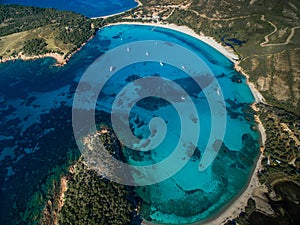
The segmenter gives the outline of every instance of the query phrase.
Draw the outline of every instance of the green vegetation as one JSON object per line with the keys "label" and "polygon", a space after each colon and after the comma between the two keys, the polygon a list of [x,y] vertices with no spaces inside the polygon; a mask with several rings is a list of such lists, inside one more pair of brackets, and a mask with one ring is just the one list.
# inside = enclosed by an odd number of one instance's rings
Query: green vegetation
{"label": "green vegetation", "polygon": [[294,224],[299,224],[300,218],[299,212],[300,208],[298,203],[300,198],[300,186],[295,183],[290,181],[284,180],[275,183],[272,187],[273,192],[265,193],[265,196],[268,196],[269,203],[264,203],[269,205],[272,210],[272,215],[268,215],[264,214],[261,210],[257,210],[256,202],[251,198],[249,199],[245,212],[240,213],[239,217],[233,221],[227,221],[226,225],[234,224],[247,225],[262,225],[260,224],[269,225],[280,225],[287,224],[285,225]]}
{"label": "green vegetation", "polygon": [[23,52],[26,54],[30,55],[39,54],[43,54],[47,53],[47,52],[46,48],[47,44],[45,40],[45,39],[40,38],[37,38],[33,39],[25,41],[23,48]]}
{"label": "green vegetation", "polygon": [[[197,33],[201,32],[206,35],[214,37],[218,42],[222,42],[222,37],[226,36],[247,42],[240,46],[233,44],[234,50],[241,58],[240,64],[245,71],[263,94],[267,101],[273,105],[280,107],[299,115],[300,99],[298,81],[297,83],[298,71],[300,67],[299,56],[299,42],[293,36],[290,43],[284,44],[290,34],[292,28],[300,25],[299,12],[300,6],[299,1],[293,1],[289,4],[284,1],[275,1],[271,2],[259,0],[255,1],[252,5],[247,1],[238,1],[226,0],[219,4],[215,1],[211,1],[207,4],[202,1],[194,1],[189,9],[179,9],[167,20],[169,22],[192,27]],[[277,26],[278,31],[271,35],[266,47],[260,46],[265,40],[265,36],[274,31],[274,27],[269,23],[272,22]]]}
{"label": "green vegetation", "polygon": [[132,194],[130,189],[122,185],[105,180],[100,178],[96,172],[88,169],[80,160],[73,168],[73,172],[68,175],[68,188],[65,194],[65,199],[63,207],[59,214],[59,224],[90,224],[121,225],[130,224],[133,213],[133,204],[128,200],[130,195]]}
{"label": "green vegetation", "polygon": [[[262,161],[263,169],[257,174],[261,184],[264,184],[267,188],[267,192],[262,191],[262,194],[257,194],[255,199],[249,199],[248,204],[244,212],[241,212],[239,216],[236,220],[240,225],[272,224],[276,225],[285,224],[297,224],[299,217],[295,211],[299,211],[299,206],[294,203],[300,200],[298,191],[300,190],[300,184],[299,167],[300,151],[299,153],[300,139],[300,118],[279,108],[265,105],[259,104],[260,111],[259,116],[262,121],[263,125],[266,130],[267,139],[265,144],[264,157]],[[265,215],[262,210],[265,208],[272,208],[273,214],[272,216]],[[278,190],[278,186],[280,186],[280,190]],[[258,203],[254,202],[258,199]],[[260,203],[260,207],[256,206]],[[284,196],[282,193],[284,190]],[[227,224],[231,224],[229,221]]]}
{"label": "green vegetation", "polygon": [[266,130],[267,139],[265,145],[265,149],[264,154],[265,158],[262,162],[264,169],[258,175],[262,184],[265,183],[269,187],[271,187],[274,181],[279,179],[289,179],[300,183],[300,177],[297,171],[297,167],[295,163],[300,157],[299,147],[300,145],[300,133],[299,129],[300,125],[300,118],[292,114],[288,113],[281,109],[264,105],[260,105],[261,110],[259,115]]}
{"label": "green vegetation", "polygon": [[175,5],[187,3],[190,1],[186,0],[171,0],[173,1],[167,0],[140,0],[140,2],[144,5],[151,5],[155,6],[160,5]]}
{"label": "green vegetation", "polygon": [[[86,41],[95,34],[97,26],[96,26],[91,22],[95,22],[98,26],[102,20],[101,19],[93,21],[81,15],[75,13],[46,8],[47,9],[14,5],[0,5],[0,55],[3,59],[13,56],[20,56],[22,53],[26,55],[34,55],[43,54],[51,52],[55,52],[65,56],[66,57],[82,45]],[[39,46],[34,47],[35,43]]]}
{"label": "green vegetation", "polygon": [[[102,150],[101,146],[105,146],[107,150],[117,158],[122,160],[123,155],[121,146],[117,138],[108,126],[104,126],[94,134],[90,134],[85,140],[90,140],[86,144],[86,150],[89,154],[84,154],[81,158],[75,165],[71,167],[70,172],[67,176],[67,190],[65,193],[64,204],[59,214],[58,220],[59,224],[91,224],[120,225],[131,224],[133,218],[138,219],[134,210],[137,206],[136,197],[133,191],[133,187],[129,187],[104,179],[105,175],[101,176],[99,174],[104,174],[113,173],[113,170],[106,170],[97,171],[90,169],[90,164],[88,168],[85,163],[90,159],[85,157],[92,154],[91,159],[93,161],[97,160],[97,153],[101,154]],[[107,165],[108,168],[116,166]],[[110,162],[106,162],[105,164],[112,163]],[[102,156],[100,160],[104,160]]]}
{"label": "green vegetation", "polygon": [[44,26],[51,24],[63,25],[65,26],[72,23],[72,20],[78,21],[86,19],[85,17],[69,12],[65,11],[61,11],[53,9],[46,9],[34,7],[21,6],[17,5],[0,5],[0,20],[1,24],[0,29],[1,36],[5,36],[11,34],[29,30]]}

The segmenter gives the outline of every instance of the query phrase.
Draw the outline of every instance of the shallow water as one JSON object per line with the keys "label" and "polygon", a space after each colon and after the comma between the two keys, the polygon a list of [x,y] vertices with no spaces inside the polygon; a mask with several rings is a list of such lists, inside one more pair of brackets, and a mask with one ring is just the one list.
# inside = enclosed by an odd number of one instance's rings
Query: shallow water
{"label": "shallow water", "polygon": [[53,8],[61,10],[65,10],[75,12],[86,16],[90,18],[93,17],[97,17],[109,15],[122,12],[128,10],[137,6],[137,3],[133,0],[125,0],[127,1],[121,0],[53,0],[49,1],[45,0],[2,0],[0,3],[7,4],[17,4],[29,6],[33,6],[45,8]]}
{"label": "shallow water", "polygon": [[[252,113],[249,106],[254,99],[244,77],[234,70],[232,62],[211,47],[194,38],[172,30],[147,26],[127,25],[105,27],[80,51],[74,55],[65,67],[53,67],[54,59],[41,59],[33,61],[19,61],[0,64],[1,122],[0,138],[1,202],[7,208],[1,208],[1,215],[23,211],[31,195],[40,189],[44,179],[54,166],[64,162],[68,148],[76,145],[72,132],[71,109],[75,90],[78,82],[90,64],[102,54],[115,47],[143,40],[155,40],[172,42],[191,50],[209,66],[210,72],[217,78],[224,101],[227,123],[221,149],[213,163],[204,171],[199,171],[199,164],[205,150],[212,129],[211,123],[214,118],[210,113],[210,109],[204,89],[209,89],[210,83],[202,90],[189,78],[184,69],[177,68],[166,63],[162,66],[159,62],[147,61],[130,65],[116,72],[104,86],[97,103],[97,110],[110,113],[115,97],[125,85],[131,84],[135,77],[144,78],[154,76],[174,81],[186,91],[194,103],[199,116],[200,133],[196,151],[184,167],[177,173],[161,183],[141,187],[137,187],[137,193],[142,198],[141,215],[148,220],[168,224],[178,224],[191,223],[209,218],[217,213],[246,186],[258,153],[258,133],[250,128],[254,125]],[[180,119],[173,105],[161,99],[149,98],[140,102],[132,108],[129,123],[134,134],[144,138],[150,135],[148,124],[153,117],[160,117],[166,122],[167,134],[162,143],[150,153],[139,153],[124,149],[125,154],[131,165],[148,165],[162,161],[171,154],[179,139],[181,130]],[[96,120],[110,122],[108,118],[100,115]],[[190,129],[186,135],[193,135],[194,131]],[[217,89],[211,96],[216,96]],[[102,70],[109,71],[109,67]]]}

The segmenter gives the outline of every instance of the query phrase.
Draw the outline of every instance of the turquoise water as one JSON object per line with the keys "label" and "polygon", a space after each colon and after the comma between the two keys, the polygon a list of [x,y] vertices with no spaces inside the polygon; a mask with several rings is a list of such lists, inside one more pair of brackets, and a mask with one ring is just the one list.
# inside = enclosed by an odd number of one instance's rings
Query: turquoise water
{"label": "turquoise water", "polygon": [[[117,33],[116,41],[120,43],[130,40],[164,40],[176,43],[186,47],[195,52],[203,59],[217,78],[226,103],[227,115],[227,121],[226,130],[221,149],[215,161],[203,172],[199,172],[199,163],[209,138],[211,130],[211,118],[209,105],[201,89],[197,89],[184,72],[169,65],[162,66],[157,62],[150,62],[131,65],[116,73],[106,85],[103,90],[106,96],[113,96],[102,99],[97,103],[105,110],[110,111],[116,94],[125,86],[130,75],[134,74],[141,78],[148,77],[153,75],[163,77],[175,81],[185,89],[195,103],[199,114],[201,132],[197,146],[200,151],[198,155],[194,154],[190,161],[178,173],[161,183],[137,188],[138,195],[143,199],[141,210],[141,215],[149,221],[168,224],[182,224],[205,220],[218,212],[245,187],[255,162],[258,151],[258,134],[250,128],[255,124],[249,106],[254,100],[244,78],[233,69],[233,64],[221,54],[210,47],[193,38],[178,32],[157,27],[152,33],[152,27],[142,26],[134,26],[130,29],[126,26],[115,26],[107,28],[100,33],[100,38],[108,39]],[[149,136],[148,123],[155,115],[166,121],[168,132],[166,137],[159,147],[155,148],[152,152],[143,154],[128,150],[124,151],[132,165],[148,165],[162,161],[174,150],[179,138],[181,127],[178,114],[172,105],[159,101],[164,106],[158,107],[151,107],[153,103],[149,101],[133,108],[130,115],[131,127],[136,136],[141,136],[145,138]],[[188,130],[190,136],[195,130]]]}
{"label": "turquoise water", "polygon": [[49,1],[45,0],[2,0],[0,3],[7,4],[17,4],[29,6],[33,6],[45,8],[55,8],[61,10],[65,10],[74,12],[85,15],[90,18],[93,17],[97,17],[109,15],[122,12],[128,10],[137,6],[137,3],[133,0],[128,1],[118,0],[53,0]]}
{"label": "turquoise water", "polygon": [[[197,151],[183,169],[173,176],[161,183],[136,188],[138,195],[142,198],[141,215],[149,221],[170,224],[182,224],[205,220],[222,210],[246,185],[258,154],[258,133],[250,128],[254,125],[252,110],[248,107],[254,99],[244,77],[234,70],[232,62],[211,47],[194,38],[172,30],[157,27],[130,25],[104,27],[84,48],[74,55],[65,67],[53,67],[54,60],[48,58],[25,62],[19,61],[0,64],[0,100],[1,104],[0,113],[1,120],[0,141],[0,168],[1,196],[0,224],[11,224],[16,214],[25,211],[28,200],[33,193],[41,189],[43,181],[55,165],[61,164],[66,160],[68,148],[76,146],[72,131],[72,105],[74,93],[78,82],[90,64],[102,54],[113,48],[142,40],[156,40],[172,42],[191,50],[203,59],[217,79],[225,101],[227,124],[221,149],[213,163],[205,171],[199,172],[199,164],[210,134],[212,118],[208,104],[202,90],[192,82],[184,71],[167,64],[162,65],[158,62],[144,62],[132,64],[119,71],[106,83],[97,103],[97,121],[110,122],[110,113],[115,96],[126,85],[132,82],[135,77],[150,77],[154,75],[172,80],[184,88],[194,102],[199,115],[201,131],[197,145]],[[168,132],[162,144],[150,153],[141,154],[125,148],[124,152],[131,165],[146,165],[161,161],[170,154],[177,142],[180,131],[180,123],[178,114],[172,105],[160,99],[145,99],[133,107],[130,116],[130,126],[135,136],[144,137],[149,136],[148,123],[155,115],[166,121]],[[193,135],[193,130],[189,130],[189,134]]]}

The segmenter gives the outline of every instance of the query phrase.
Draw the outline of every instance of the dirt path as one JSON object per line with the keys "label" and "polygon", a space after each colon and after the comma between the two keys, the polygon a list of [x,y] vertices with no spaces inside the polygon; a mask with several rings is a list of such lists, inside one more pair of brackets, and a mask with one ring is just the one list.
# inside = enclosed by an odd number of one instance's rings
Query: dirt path
{"label": "dirt path", "polygon": [[194,10],[188,9],[185,10],[188,11],[192,12],[201,17],[212,21],[230,21],[239,19],[248,18],[253,16],[255,15],[248,15],[236,17],[228,18],[215,18],[209,17],[204,14],[200,14],[200,13]]}
{"label": "dirt path", "polygon": [[285,45],[289,44],[294,35],[295,31],[295,30],[300,28],[300,26],[293,27],[291,28],[291,32],[284,43],[269,43],[269,37],[278,31],[278,30],[277,26],[270,21],[266,20],[264,15],[262,15],[261,20],[264,21],[268,22],[273,28],[274,26],[274,31],[268,34],[264,37],[265,41],[261,43],[260,44],[261,47],[274,46],[278,46]]}
{"label": "dirt path", "polygon": [[290,138],[292,138],[295,142],[297,146],[300,146],[300,142],[293,132],[291,131],[287,124],[283,123],[280,123],[281,128],[282,126],[283,131],[288,133]]}
{"label": "dirt path", "polygon": [[174,7],[171,12],[168,16],[164,18],[166,20],[174,13],[175,9]]}

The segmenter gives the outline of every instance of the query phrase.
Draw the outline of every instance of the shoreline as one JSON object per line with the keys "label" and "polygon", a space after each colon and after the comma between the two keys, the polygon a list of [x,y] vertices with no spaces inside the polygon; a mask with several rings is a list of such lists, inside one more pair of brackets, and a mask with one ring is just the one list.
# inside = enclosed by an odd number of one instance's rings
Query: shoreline
{"label": "shoreline", "polygon": [[[248,199],[253,196],[253,192],[258,189],[264,186],[260,183],[257,175],[258,171],[263,170],[262,163],[263,155],[266,138],[265,130],[258,116],[256,116],[255,119],[261,139],[261,143],[260,152],[257,157],[255,165],[247,183],[244,190],[242,190],[238,196],[228,203],[227,209],[222,210],[218,213],[212,218],[198,222],[193,223],[189,225],[218,225],[226,223],[229,220],[231,220],[239,216],[240,212],[244,210],[247,205]],[[205,43],[209,45],[218,51],[230,60],[234,65],[234,69],[246,77],[246,82],[250,89],[255,101],[251,106],[256,112],[257,110],[255,104],[260,102],[265,103],[265,99],[259,92],[254,85],[254,84],[249,81],[249,77],[242,69],[239,65],[239,61],[236,60],[238,57],[231,48],[224,46],[217,42],[214,38],[206,36],[202,33],[198,34],[193,30],[186,26],[179,26],[175,24],[144,23],[141,22],[119,22],[106,25],[107,26],[119,25],[124,24],[146,25],[157,27],[161,27],[175,30],[186,34],[192,36]],[[158,223],[154,223],[147,221],[143,220],[142,225],[158,225]]]}
{"label": "shoreline", "polygon": [[262,170],[262,165],[261,163],[263,158],[263,154],[259,153],[257,160],[257,162],[253,170],[252,175],[244,190],[242,190],[240,194],[236,198],[232,199],[232,203],[228,202],[228,208],[216,215],[215,218],[208,219],[207,221],[193,223],[193,224],[190,225],[218,225],[226,223],[228,220],[232,220],[238,217],[241,212],[245,210],[245,208],[247,205],[248,199],[252,197],[255,190],[260,188],[264,185],[261,185],[257,176],[257,172],[261,170]]}
{"label": "shoreline", "polygon": [[133,8],[126,10],[122,12],[115,13],[108,15],[104,16],[92,17],[89,19],[104,19],[112,17],[118,15],[120,15],[129,11],[137,8],[143,5],[142,4],[139,0],[134,0],[138,5]]}
{"label": "shoreline", "polygon": [[213,37],[206,36],[202,33],[198,34],[193,30],[187,26],[179,26],[175,24],[166,24],[146,22],[145,23],[141,22],[118,22],[116,23],[111,23],[103,27],[106,27],[116,25],[142,25],[147,26],[160,27],[177,31],[186,34],[195,38],[201,41],[215,49],[227,58],[233,63],[236,64],[237,62],[236,60],[238,57],[230,47],[226,46],[224,46],[216,41]]}
{"label": "shoreline", "polygon": [[[201,221],[188,224],[184,224],[187,225],[221,225],[226,223],[227,221],[232,220],[238,217],[241,212],[244,211],[247,204],[249,198],[253,197],[253,193],[258,189],[262,188],[264,185],[260,184],[257,174],[258,172],[259,171],[263,169],[262,164],[262,160],[264,157],[262,153],[259,153],[258,157],[257,158],[256,164],[253,170],[251,177],[245,187],[245,189],[240,192],[236,198],[231,199],[231,200],[228,204],[227,202],[228,207],[224,209],[222,209],[218,212],[211,218],[205,219]],[[144,225],[165,225],[163,224],[150,222],[150,221],[143,220],[141,224]]]}
{"label": "shoreline", "polygon": [[247,75],[241,67],[240,68],[239,62],[236,62],[234,66],[235,70],[240,73],[246,77],[247,83],[252,93],[255,100],[254,104],[256,103],[260,103],[267,104],[264,98],[260,92],[259,92],[255,86],[249,79],[250,79],[249,75]]}
{"label": "shoreline", "polygon": [[[15,62],[17,60],[21,60],[26,61],[40,59],[47,58],[51,58],[55,59],[56,63],[53,65],[58,66],[62,66],[66,65],[72,56],[82,49],[95,35],[90,36],[86,41],[81,44],[81,46],[72,52],[62,55],[58,53],[49,53],[37,55],[27,56],[23,54],[21,52],[16,56],[12,56],[0,59],[0,63],[10,62],[11,61]],[[65,58],[66,54],[68,56]]]}
{"label": "shoreline", "polygon": [[[152,23],[146,22],[148,23],[136,22],[118,22],[116,23],[112,23],[105,26],[104,27],[112,26],[117,25],[141,25],[159,27],[170,29],[189,35],[207,44],[219,52],[230,60],[233,64],[235,70],[241,74],[246,77],[246,82],[249,87],[254,98],[254,102],[252,103],[251,108],[255,111],[259,110],[254,104],[260,103],[267,104],[264,98],[252,82],[250,82],[249,77],[240,66],[238,61],[234,60],[238,57],[230,47],[224,46],[216,41],[214,38],[206,36],[202,33],[198,34],[190,28],[186,26],[179,26],[175,24],[166,24]],[[257,116],[255,120],[258,126],[258,131],[261,135],[262,147],[264,145],[266,138],[265,130],[261,122]]]}
{"label": "shoreline", "polygon": [[14,57],[12,56],[4,58],[0,60],[0,63],[2,63],[19,60],[27,61],[29,60],[33,60],[45,58],[54,58],[56,61],[56,65],[59,66],[65,65],[67,62],[66,58],[65,60],[63,55],[56,53],[45,53],[47,54],[35,55],[31,56],[27,56],[22,54],[18,54],[18,55]]}

